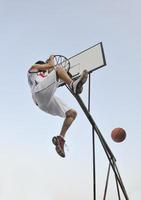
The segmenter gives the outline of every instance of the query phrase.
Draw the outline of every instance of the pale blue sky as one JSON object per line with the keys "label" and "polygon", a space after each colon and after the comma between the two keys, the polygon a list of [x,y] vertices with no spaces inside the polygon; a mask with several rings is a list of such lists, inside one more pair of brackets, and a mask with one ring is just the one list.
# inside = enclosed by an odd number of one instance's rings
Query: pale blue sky
{"label": "pale blue sky", "polygon": [[[117,159],[117,164],[129,196],[133,200],[140,200],[141,196],[141,175],[140,171],[141,167],[140,153],[141,135],[140,121],[141,111],[140,106],[141,98],[140,89],[141,81],[140,77],[141,71],[140,62],[141,64],[141,47],[140,8],[141,4],[139,0],[131,1],[121,1],[115,2],[111,0],[105,1],[55,0],[51,1],[45,0],[36,1],[30,0],[19,1],[15,0],[0,0],[0,22],[1,30],[0,37],[1,43],[0,47],[1,63],[1,103],[0,108],[1,112],[0,119],[1,123],[0,142],[0,199],[3,200],[72,200],[92,200],[92,163],[91,128],[87,120],[76,101],[63,86],[56,93],[78,111],[78,118],[70,129],[66,138],[69,148],[66,159],[62,159],[57,155],[51,142],[52,137],[58,134],[62,124],[62,120],[58,117],[53,117],[41,111],[33,104],[27,82],[26,72],[32,63],[39,59],[45,59],[51,54],[62,54],[69,57],[99,42],[103,42],[107,64],[105,68],[99,70],[93,73],[92,78],[92,87],[91,110],[95,120],[102,133]],[[103,183],[105,183],[106,172],[108,164],[102,149],[97,141],[96,155],[97,157],[97,169],[98,199],[102,199],[103,189]],[[124,143],[116,144],[111,140],[110,133],[112,129],[119,126],[125,128],[127,134],[127,138]],[[87,88],[87,84],[81,97],[86,100]],[[108,200],[116,200],[113,191],[109,196]],[[108,189],[112,192],[112,186]]]}

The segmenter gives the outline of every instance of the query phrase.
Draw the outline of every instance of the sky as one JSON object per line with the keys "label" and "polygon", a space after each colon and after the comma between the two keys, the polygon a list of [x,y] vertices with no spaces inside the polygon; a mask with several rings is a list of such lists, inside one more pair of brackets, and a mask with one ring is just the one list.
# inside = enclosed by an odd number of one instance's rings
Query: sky
{"label": "sky", "polygon": [[[141,144],[141,132],[140,121],[141,111],[140,107],[141,97],[140,91],[141,79],[140,80],[141,68],[140,66],[141,60],[140,54],[141,50],[141,36],[140,20],[141,16],[140,9],[141,4],[139,0],[112,1],[72,0],[51,0],[40,0],[35,1],[31,0],[12,0],[0,0],[0,24],[1,28],[0,37],[1,75],[0,82],[1,88],[0,121],[1,121],[0,136],[0,200],[70,200],[74,199],[81,200],[93,200],[93,194],[92,185],[93,180],[92,173],[92,137],[91,126],[77,102],[65,87],[59,88],[55,94],[59,96],[69,105],[76,109],[78,114],[77,118],[72,126],[69,130],[66,136],[66,142],[68,146],[65,159],[60,158],[56,153],[51,141],[53,136],[59,134],[64,119],[46,114],[37,108],[33,103],[27,81],[27,71],[30,66],[39,59],[44,60],[51,54],[61,54],[67,57],[70,57],[100,42],[103,43],[107,66],[92,73],[91,88],[91,113],[95,121],[116,158],[119,171],[130,199],[135,200],[140,200],[141,196],[141,175],[140,171],[141,167],[141,162],[139,153]],[[108,166],[108,162],[99,140],[96,135],[96,176],[97,198],[98,200],[102,199]],[[125,141],[119,144],[112,141],[111,136],[111,131],[116,127],[122,127],[126,130],[127,136]],[[116,196],[115,182],[111,171],[107,200],[114,200],[118,199]],[[87,105],[87,91],[88,87],[87,83],[81,96]]]}

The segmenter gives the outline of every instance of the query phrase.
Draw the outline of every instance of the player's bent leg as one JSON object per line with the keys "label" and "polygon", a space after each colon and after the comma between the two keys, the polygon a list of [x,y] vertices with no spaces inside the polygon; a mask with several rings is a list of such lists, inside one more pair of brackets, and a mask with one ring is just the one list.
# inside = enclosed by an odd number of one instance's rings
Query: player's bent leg
{"label": "player's bent leg", "polygon": [[57,67],[56,70],[57,78],[63,80],[66,84],[70,85],[72,82],[72,80],[66,71],[61,67]]}
{"label": "player's bent leg", "polygon": [[57,136],[53,137],[52,141],[55,146],[56,146],[56,150],[58,154],[62,157],[65,157],[65,153],[64,148],[65,141],[64,138],[66,133],[68,129],[71,125],[72,123],[75,119],[77,115],[76,111],[72,109],[68,110],[66,113],[66,117],[63,124],[61,131],[59,136]]}
{"label": "player's bent leg", "polygon": [[82,92],[83,88],[83,86],[87,80],[88,76],[88,71],[86,70],[84,70],[78,79],[74,81],[72,85],[72,89],[74,93],[79,94]]}
{"label": "player's bent leg", "polygon": [[64,81],[65,83],[69,85],[70,89],[76,94],[80,94],[82,92],[83,88],[83,86],[87,80],[88,76],[88,71],[86,70],[85,69],[77,80],[73,81],[68,74],[63,68],[59,67],[56,70],[57,77]]}
{"label": "player's bent leg", "polygon": [[66,112],[66,117],[63,124],[60,134],[62,137],[65,137],[65,135],[68,129],[71,125],[72,123],[75,119],[77,115],[77,112],[75,110],[71,109]]}

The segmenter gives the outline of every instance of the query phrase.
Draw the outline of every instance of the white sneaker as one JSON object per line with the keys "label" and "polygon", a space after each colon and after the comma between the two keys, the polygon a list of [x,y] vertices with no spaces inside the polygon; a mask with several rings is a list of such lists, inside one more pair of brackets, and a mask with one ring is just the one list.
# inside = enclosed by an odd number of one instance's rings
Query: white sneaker
{"label": "white sneaker", "polygon": [[75,80],[72,84],[72,88],[71,88],[75,94],[80,94],[82,92],[83,88],[83,83],[84,85],[87,80],[88,76],[88,71],[86,70],[85,69],[77,80]]}

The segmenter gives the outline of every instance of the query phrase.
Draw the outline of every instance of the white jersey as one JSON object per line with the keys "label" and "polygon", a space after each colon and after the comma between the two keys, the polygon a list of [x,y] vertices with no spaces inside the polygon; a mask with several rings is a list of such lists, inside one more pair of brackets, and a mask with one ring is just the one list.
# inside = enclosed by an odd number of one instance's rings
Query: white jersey
{"label": "white jersey", "polygon": [[45,72],[40,71],[42,72],[35,72],[37,73],[33,72],[31,73],[29,69],[27,76],[28,78],[28,82],[31,89],[31,92],[34,93],[39,91],[47,87],[51,84],[53,83],[47,80],[48,78],[48,73],[47,71]]}
{"label": "white jersey", "polygon": [[28,70],[28,82],[31,89],[32,95],[33,100],[38,107],[42,110],[53,115],[57,115],[61,117],[65,117],[66,116],[66,112],[71,109],[64,103],[58,97],[54,96],[54,94],[59,85],[56,74],[56,72],[57,71],[53,70],[50,73],[46,72],[30,73]]}

